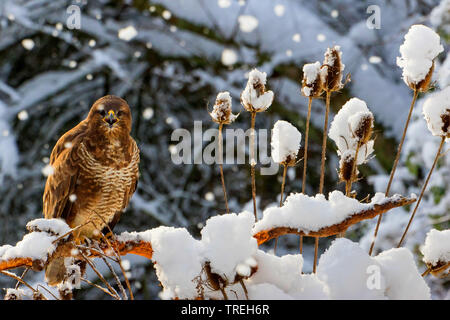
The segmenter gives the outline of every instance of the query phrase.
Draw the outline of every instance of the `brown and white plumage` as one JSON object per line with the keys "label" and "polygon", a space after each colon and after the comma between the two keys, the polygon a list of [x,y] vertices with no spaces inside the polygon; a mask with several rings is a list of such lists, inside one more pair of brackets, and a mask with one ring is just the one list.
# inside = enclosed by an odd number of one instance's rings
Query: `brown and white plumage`
{"label": "brown and white plumage", "polygon": [[136,143],[130,135],[131,127],[131,113],[128,105],[125,100],[114,96],[106,96],[96,101],[92,107],[87,118],[62,136],[56,144],[51,154],[50,163],[53,173],[48,176],[43,197],[43,209],[45,218],[63,218],[71,228],[86,224],[74,233],[75,239],[80,240],[99,237],[99,232],[105,233],[116,224],[136,189],[138,179],[139,151]]}

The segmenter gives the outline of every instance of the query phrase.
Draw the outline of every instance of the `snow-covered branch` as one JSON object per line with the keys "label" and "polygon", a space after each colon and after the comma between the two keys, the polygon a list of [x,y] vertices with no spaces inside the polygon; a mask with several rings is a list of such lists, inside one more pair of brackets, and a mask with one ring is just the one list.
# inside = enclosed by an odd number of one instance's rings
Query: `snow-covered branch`
{"label": "snow-covered branch", "polygon": [[371,203],[360,203],[355,199],[345,197],[340,191],[335,191],[329,194],[329,200],[326,200],[324,196],[319,194],[312,198],[302,194],[292,194],[287,198],[284,206],[280,208],[273,208],[267,209],[264,213],[264,218],[255,225],[254,232],[254,236],[258,241],[259,245],[271,239],[287,234],[294,234],[315,237],[326,237],[338,234],[344,232],[352,225],[364,220],[369,219],[386,212],[394,208],[404,206],[412,203],[416,201],[416,197],[404,197],[399,195],[395,195],[387,198],[379,194],[373,197]]}

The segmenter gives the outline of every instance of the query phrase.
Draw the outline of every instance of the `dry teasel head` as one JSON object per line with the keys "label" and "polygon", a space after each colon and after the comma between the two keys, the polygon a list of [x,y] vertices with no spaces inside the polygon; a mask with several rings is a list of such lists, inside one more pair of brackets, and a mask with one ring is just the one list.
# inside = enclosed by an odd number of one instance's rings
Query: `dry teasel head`
{"label": "dry teasel head", "polygon": [[273,101],[274,94],[271,90],[266,91],[265,85],[267,76],[265,72],[261,72],[254,68],[249,74],[248,82],[244,90],[241,95],[241,103],[246,110],[250,112],[263,112],[269,108]]}
{"label": "dry teasel head", "polygon": [[442,126],[442,130],[446,135],[447,138],[450,138],[450,109],[448,109],[447,108],[446,113],[442,114],[441,117],[443,125]]}
{"label": "dry teasel head", "polygon": [[219,124],[229,124],[235,121],[238,115],[232,114],[232,100],[229,92],[220,92],[217,96],[212,112],[209,113],[213,121]]}
{"label": "dry teasel head", "polygon": [[354,138],[362,145],[366,144],[370,139],[372,135],[372,132],[374,120],[373,114],[369,111],[364,112],[359,112],[355,114],[348,119],[350,129]]}
{"label": "dry teasel head", "polygon": [[301,133],[293,125],[286,121],[282,120],[278,120],[274,125],[272,130],[271,145],[271,155],[274,162],[287,166],[294,166],[297,162],[297,155],[300,148],[301,140]]}
{"label": "dry teasel head", "polygon": [[408,86],[413,90],[415,90],[419,92],[426,92],[429,90],[431,82],[432,76],[434,69],[434,65],[435,67],[434,60],[429,71],[425,77],[424,79],[417,83],[411,82],[408,83]]}
{"label": "dry teasel head", "polygon": [[23,300],[24,295],[24,291],[20,289],[18,289],[8,288],[4,297],[4,300]]}
{"label": "dry teasel head", "polygon": [[320,64],[318,61],[314,63],[306,64],[303,67],[303,76],[301,93],[306,97],[314,98],[318,98],[321,94],[323,90],[323,86],[321,81],[320,72]]}
{"label": "dry teasel head", "polygon": [[397,57],[397,64],[402,70],[402,76],[405,83],[412,89],[417,92],[426,92],[429,88],[434,67],[434,60],[444,49],[440,42],[440,36],[432,29],[426,26],[418,24],[411,26],[404,38],[404,43],[399,47],[400,57]]}
{"label": "dry teasel head", "polygon": [[342,62],[342,53],[339,46],[335,46],[329,49],[325,52],[323,65],[321,66],[320,75],[322,84],[324,90],[330,92],[337,91],[343,88],[344,84],[342,83],[344,67],[346,66]]}
{"label": "dry teasel head", "polygon": [[34,293],[33,291],[32,299],[35,300],[46,300],[45,296],[40,292],[39,291],[35,291]]}
{"label": "dry teasel head", "polygon": [[450,85],[442,90],[437,92],[432,93],[426,100],[423,106],[423,114],[425,119],[427,123],[428,128],[434,136],[438,136],[443,137],[450,138]]}
{"label": "dry teasel head", "polygon": [[[354,181],[353,172],[353,168],[355,160],[355,151],[349,149],[344,152],[341,156],[340,160],[340,164],[339,177],[341,181],[350,182]],[[357,173],[357,168],[356,171]]]}

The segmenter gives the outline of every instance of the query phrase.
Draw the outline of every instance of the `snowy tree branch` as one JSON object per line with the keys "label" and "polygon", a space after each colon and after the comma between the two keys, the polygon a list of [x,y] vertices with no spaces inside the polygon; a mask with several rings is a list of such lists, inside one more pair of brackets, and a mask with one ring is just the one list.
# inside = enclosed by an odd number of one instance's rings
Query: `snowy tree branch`
{"label": "snowy tree branch", "polygon": [[417,200],[414,198],[399,197],[395,198],[391,198],[382,204],[374,204],[373,207],[356,212],[340,223],[324,227],[316,231],[305,232],[296,228],[286,227],[277,227],[267,230],[258,231],[254,236],[258,240],[258,246],[269,240],[286,234],[295,234],[303,236],[318,237],[326,237],[336,235],[347,230],[351,226],[361,221],[373,218],[378,215],[382,214],[394,208],[404,206],[412,203]]}

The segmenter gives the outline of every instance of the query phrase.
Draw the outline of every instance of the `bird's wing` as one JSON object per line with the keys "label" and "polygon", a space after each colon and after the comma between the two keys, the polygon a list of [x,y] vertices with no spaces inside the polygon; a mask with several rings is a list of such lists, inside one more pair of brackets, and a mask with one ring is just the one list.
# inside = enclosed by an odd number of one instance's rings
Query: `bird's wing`
{"label": "bird's wing", "polygon": [[48,176],[43,197],[43,209],[44,217],[48,219],[53,218],[61,218],[66,219],[71,209],[73,202],[69,198],[74,192],[79,170],[79,159],[77,151],[78,150],[80,138],[85,131],[87,125],[85,121],[82,122],[62,136],[57,142],[51,154],[50,163],[52,170],[51,174]]}

